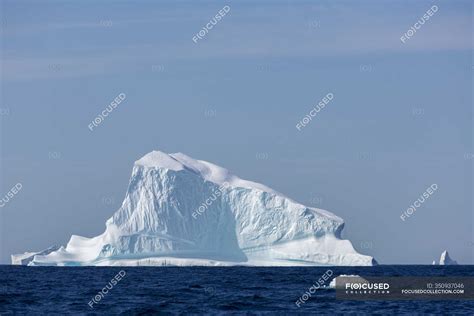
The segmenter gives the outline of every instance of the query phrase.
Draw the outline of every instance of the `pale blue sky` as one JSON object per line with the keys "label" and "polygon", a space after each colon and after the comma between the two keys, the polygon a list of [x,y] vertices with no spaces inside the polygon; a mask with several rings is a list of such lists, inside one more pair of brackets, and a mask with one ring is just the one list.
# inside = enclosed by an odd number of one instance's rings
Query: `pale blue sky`
{"label": "pale blue sky", "polygon": [[[472,141],[472,1],[268,1],[79,1],[1,1],[2,79],[1,108],[10,114],[1,116],[1,196],[19,181],[24,185],[20,193],[0,211],[0,263],[9,263],[9,254],[43,249],[53,244],[66,244],[71,234],[91,237],[103,233],[105,222],[121,204],[134,161],[153,149],[182,153],[222,165],[243,178],[261,182],[301,202],[332,211],[346,220],[345,237],[351,239],[358,251],[372,255],[382,263],[431,263],[445,248],[459,262],[473,264]],[[334,100],[301,132],[294,127],[328,91],[334,93]],[[86,126],[122,91],[128,98],[92,133]],[[407,221],[400,221],[401,214],[434,182],[440,189]],[[434,3],[440,10],[405,44],[399,39]],[[232,9],[197,45],[191,38],[226,4]]]}

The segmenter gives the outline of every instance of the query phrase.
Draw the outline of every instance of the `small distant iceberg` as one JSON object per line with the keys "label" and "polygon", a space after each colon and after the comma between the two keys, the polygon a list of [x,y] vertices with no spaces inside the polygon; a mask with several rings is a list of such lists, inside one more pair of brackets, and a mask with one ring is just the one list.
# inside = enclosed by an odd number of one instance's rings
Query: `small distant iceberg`
{"label": "small distant iceberg", "polygon": [[441,255],[439,263],[439,265],[455,265],[459,264],[455,260],[451,259],[446,249]]}
{"label": "small distant iceberg", "polygon": [[[444,251],[443,251],[440,257],[439,264],[440,265],[458,265],[457,261],[453,260],[449,255],[448,251],[446,250]],[[436,265],[436,261],[434,260],[432,264],[435,265]]]}
{"label": "small distant iceberg", "polygon": [[361,283],[363,283],[368,282],[359,275],[350,275],[342,274],[332,279],[328,287],[332,289],[336,289],[336,279],[340,277],[342,277],[353,278],[354,280],[361,281]]}

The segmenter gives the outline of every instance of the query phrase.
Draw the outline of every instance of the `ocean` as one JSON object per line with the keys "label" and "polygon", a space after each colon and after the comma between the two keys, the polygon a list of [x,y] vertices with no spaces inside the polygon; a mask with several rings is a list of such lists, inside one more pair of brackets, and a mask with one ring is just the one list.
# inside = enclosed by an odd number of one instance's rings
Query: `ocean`
{"label": "ocean", "polygon": [[425,314],[462,315],[474,315],[474,301],[441,301],[367,301],[337,300],[334,289],[322,288],[298,305],[296,301],[330,269],[334,277],[343,274],[354,274],[364,276],[474,276],[474,266],[431,266],[409,265],[383,265],[372,267],[31,267],[2,265],[0,269],[0,315],[26,314],[31,315],[137,315],[170,314],[252,314],[283,315],[287,314],[316,315],[353,314],[408,315]]}

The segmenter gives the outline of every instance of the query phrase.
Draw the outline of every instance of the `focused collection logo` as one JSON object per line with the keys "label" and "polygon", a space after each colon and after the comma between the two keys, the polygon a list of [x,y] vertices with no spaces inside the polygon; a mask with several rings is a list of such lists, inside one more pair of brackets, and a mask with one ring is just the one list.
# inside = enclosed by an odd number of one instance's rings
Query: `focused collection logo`
{"label": "focused collection logo", "polygon": [[411,300],[450,299],[456,300],[463,299],[474,299],[474,277],[416,277],[418,276],[402,277],[398,276],[394,277],[387,276],[379,277],[375,277],[371,276],[363,277],[356,275],[347,276],[343,275],[336,278],[335,285],[337,299],[348,300]]}
{"label": "focused collection logo", "polygon": [[389,294],[390,285],[387,283],[365,283],[359,282],[355,283],[351,282],[349,282],[345,284],[346,295],[347,294]]}

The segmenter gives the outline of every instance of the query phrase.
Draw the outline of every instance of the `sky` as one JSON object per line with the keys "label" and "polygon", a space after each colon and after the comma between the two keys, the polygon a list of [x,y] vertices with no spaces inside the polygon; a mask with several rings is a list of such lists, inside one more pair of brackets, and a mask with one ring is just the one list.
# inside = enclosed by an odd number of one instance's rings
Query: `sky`
{"label": "sky", "polygon": [[[306,205],[329,210],[346,220],[343,237],[351,240],[357,251],[373,256],[382,264],[431,264],[446,249],[459,263],[474,264],[473,203],[473,141],[472,74],[473,10],[471,1],[178,1],[21,1],[0,0],[1,60],[0,123],[0,195],[3,199],[18,182],[22,189],[0,208],[0,264],[10,264],[10,254],[41,250],[55,244],[66,245],[71,235],[92,237],[103,233],[106,221],[121,206],[134,162],[150,151],[178,152],[223,166],[244,179],[261,182]],[[295,126],[330,92],[335,96],[303,129]],[[197,42],[192,39],[226,4],[231,10]],[[94,129],[87,127],[122,92],[127,97]],[[399,39],[434,5],[439,9],[405,42]],[[438,188],[404,221],[401,215],[433,184]]]}

